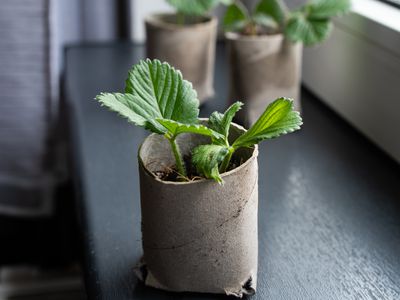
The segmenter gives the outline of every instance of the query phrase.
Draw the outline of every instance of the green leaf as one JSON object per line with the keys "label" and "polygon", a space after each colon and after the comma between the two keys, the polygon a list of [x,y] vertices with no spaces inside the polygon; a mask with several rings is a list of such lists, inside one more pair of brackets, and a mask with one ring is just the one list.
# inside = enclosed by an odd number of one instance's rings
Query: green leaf
{"label": "green leaf", "polygon": [[234,103],[226,110],[224,114],[215,111],[210,115],[208,123],[211,129],[212,129],[221,134],[225,141],[227,142],[228,137],[231,123],[236,113],[240,110],[243,105],[243,103],[238,101]]}
{"label": "green leaf", "polygon": [[245,27],[249,20],[248,15],[248,13],[246,9],[241,3],[242,2],[237,2],[228,6],[224,16],[223,23],[223,24],[226,29],[226,30],[230,30],[234,31],[239,30]]}
{"label": "green leaf", "polygon": [[207,136],[218,139],[223,138],[223,136],[217,132],[203,125],[197,124],[183,124],[172,120],[162,119],[157,119],[158,122],[165,128],[166,128],[169,134],[174,137],[182,133],[193,133]]}
{"label": "green leaf", "polygon": [[217,182],[222,183],[222,179],[220,176],[218,168],[220,163],[222,162],[229,151],[227,147],[218,145],[200,145],[193,150],[192,162],[195,166],[199,174],[203,175],[207,178],[216,180]]}
{"label": "green leaf", "polygon": [[263,13],[257,13],[252,16],[253,21],[258,25],[262,26],[276,30],[279,28],[278,23],[271,17]]}
{"label": "green leaf", "polygon": [[140,100],[144,108],[153,110],[160,116],[157,118],[162,118],[174,120],[183,123],[190,124],[197,123],[199,108],[199,102],[196,91],[193,88],[191,83],[183,79],[181,72],[172,67],[167,62],[161,63],[158,59],[153,60],[147,59],[141,61],[130,70],[126,85],[125,92],[137,96]]}
{"label": "green leaf", "polygon": [[349,0],[313,0],[307,5],[308,7],[309,17],[317,19],[329,18],[335,16],[341,15],[350,12],[351,4]]}
{"label": "green leaf", "polygon": [[299,129],[302,124],[302,120],[298,112],[293,110],[293,100],[286,98],[278,98],[268,106],[264,112],[251,128],[242,135],[233,143],[232,147],[236,149],[240,147],[250,147],[258,143],[263,140],[277,137],[281,135],[289,133]]}
{"label": "green leaf", "polygon": [[144,127],[158,133],[162,133],[166,130],[158,126],[153,127],[155,128],[147,128],[153,125],[146,120],[156,117],[151,110],[143,110],[141,106],[140,107],[140,102],[135,100],[135,96],[131,94],[111,93],[102,93],[95,98],[104,106],[105,106],[121,115],[123,117],[128,119],[128,121],[138,126]]}
{"label": "green leaf", "polygon": [[192,87],[191,83],[183,79],[181,73],[166,63],[162,63],[158,60],[147,60],[141,61],[130,70],[126,85],[125,94],[117,93],[102,93],[95,98],[103,105],[125,117],[131,122],[138,126],[143,127],[153,132],[161,134],[166,132],[165,128],[158,123],[155,119],[169,119],[188,124],[194,124],[198,122],[199,104],[196,92]]}
{"label": "green leaf", "polygon": [[218,2],[222,3],[222,4],[227,6],[233,3],[235,0],[221,0]]}
{"label": "green leaf", "polygon": [[286,16],[287,12],[287,8],[283,1],[279,0],[261,0],[257,6],[256,6],[254,14],[261,14],[259,13],[272,17],[275,21],[275,22],[281,25],[284,23]]}
{"label": "green leaf", "polygon": [[295,12],[290,16],[285,29],[285,36],[294,42],[303,42],[307,47],[321,42],[327,38],[333,27],[330,19],[331,17],[346,13],[350,10],[351,4],[349,0],[311,0],[311,2],[301,7],[300,11]]}
{"label": "green leaf", "polygon": [[301,13],[294,13],[289,19],[286,25],[285,32],[286,37],[293,42],[303,42],[305,46],[309,46],[314,45],[321,42],[327,38],[329,34],[332,29],[332,23],[327,19],[315,19],[307,17]]}
{"label": "green leaf", "polygon": [[175,8],[178,12],[183,14],[186,15],[194,15],[199,16],[204,15],[219,3],[219,0],[167,0],[167,2]]}

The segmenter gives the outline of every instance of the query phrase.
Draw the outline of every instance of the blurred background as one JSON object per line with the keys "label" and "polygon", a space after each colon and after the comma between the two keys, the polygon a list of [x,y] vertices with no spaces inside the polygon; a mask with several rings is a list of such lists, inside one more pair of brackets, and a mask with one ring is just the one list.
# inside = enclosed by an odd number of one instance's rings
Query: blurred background
{"label": "blurred background", "polygon": [[[79,224],[75,208],[78,197],[74,191],[69,160],[69,147],[65,125],[66,119],[63,92],[64,49],[67,45],[124,42],[144,43],[145,39],[143,17],[151,12],[172,10],[164,0],[0,0],[0,252],[0,299],[86,299],[81,276]],[[335,22],[336,27],[330,39],[321,46],[305,50],[303,59],[303,84],[387,153],[395,160],[400,161],[400,138],[394,139],[387,134],[387,128],[395,126],[400,129],[400,120],[397,113],[400,109],[399,85],[400,77],[400,0],[354,0],[353,13]],[[295,7],[305,1],[293,0],[288,2],[290,7]],[[332,51],[332,44],[341,44],[340,51]],[[218,8],[214,13],[220,17],[223,13],[223,8]],[[252,6],[255,1],[247,0],[245,5]],[[324,69],[323,80],[319,74]]]}

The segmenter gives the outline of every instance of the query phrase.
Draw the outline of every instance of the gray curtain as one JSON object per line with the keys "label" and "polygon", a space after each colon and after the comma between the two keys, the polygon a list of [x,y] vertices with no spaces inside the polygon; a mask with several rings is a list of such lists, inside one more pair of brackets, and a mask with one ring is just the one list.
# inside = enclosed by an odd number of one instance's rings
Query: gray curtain
{"label": "gray curtain", "polygon": [[87,41],[98,41],[113,40],[117,38],[117,1],[111,0],[2,0],[0,4],[0,214],[24,216],[44,216],[52,213],[54,188],[63,178],[62,172],[56,169],[60,158],[55,152],[57,137],[55,125],[59,116],[59,78],[63,63],[62,50],[65,44]]}

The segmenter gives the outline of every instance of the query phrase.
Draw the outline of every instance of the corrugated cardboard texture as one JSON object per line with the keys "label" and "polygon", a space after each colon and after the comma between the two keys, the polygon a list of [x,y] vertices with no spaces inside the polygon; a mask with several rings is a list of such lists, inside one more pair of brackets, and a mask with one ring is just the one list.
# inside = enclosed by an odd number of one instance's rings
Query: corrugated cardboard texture
{"label": "corrugated cardboard texture", "polygon": [[195,89],[201,102],[214,96],[213,80],[215,53],[217,30],[217,19],[214,17],[205,22],[182,26],[162,21],[166,18],[171,18],[173,15],[163,14],[149,16],[145,21],[146,29],[146,54],[148,58],[156,58],[162,61],[166,61],[182,72],[184,78],[193,83]]}
{"label": "corrugated cardboard texture", "polygon": [[[141,272],[147,285],[166,290],[231,294],[240,297],[244,294],[255,293],[257,277],[258,243],[257,228],[258,182],[257,149],[245,149],[238,154],[247,160],[239,167],[222,175],[225,185],[220,185],[212,180],[201,180],[188,183],[162,181],[155,178],[151,172],[162,169],[164,165],[174,166],[174,160],[168,143],[164,137],[153,134],[146,139],[139,151],[139,161],[144,259],[145,272]],[[207,141],[203,138],[190,134],[180,136],[179,143],[184,154],[189,154],[192,147]]]}
{"label": "corrugated cardboard texture", "polygon": [[228,45],[230,64],[230,94],[229,101],[241,101],[245,103],[244,108],[237,114],[237,120],[245,126],[249,126],[254,123],[265,109],[268,104],[279,97],[287,97],[295,99],[294,106],[296,110],[300,110],[300,94],[301,72],[302,44],[300,43],[294,44],[286,40],[282,34],[257,36],[244,36],[234,33],[227,33],[226,38]]}

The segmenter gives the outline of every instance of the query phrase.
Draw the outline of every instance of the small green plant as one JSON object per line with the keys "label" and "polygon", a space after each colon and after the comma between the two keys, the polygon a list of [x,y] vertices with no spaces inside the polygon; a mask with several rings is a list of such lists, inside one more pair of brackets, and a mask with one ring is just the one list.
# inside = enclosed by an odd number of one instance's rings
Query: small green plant
{"label": "small green plant", "polygon": [[183,158],[176,140],[177,136],[183,133],[194,133],[210,137],[211,144],[198,146],[192,152],[192,162],[200,175],[222,182],[220,174],[226,171],[230,164],[232,156],[236,150],[242,147],[251,147],[264,140],[273,138],[300,129],[302,120],[298,112],[293,111],[293,103],[291,99],[279,98],[269,105],[264,112],[251,128],[241,135],[231,144],[228,138],[233,117],[243,104],[241,102],[237,102],[230,106],[224,114],[217,112],[212,113],[208,121],[208,127],[199,123],[199,103],[196,92],[193,88],[191,83],[183,79],[180,71],[176,70],[167,63],[162,63],[158,60],[147,59],[141,61],[130,70],[126,84],[125,93],[101,93],[96,98],[101,104],[118,113],[132,123],[157,134],[162,134],[169,141],[176,163],[176,170],[179,174],[181,180],[188,180],[188,175]]}
{"label": "small green plant", "polygon": [[205,16],[208,12],[219,4],[222,3],[228,4],[227,0],[166,0],[170,5],[174,7],[177,13],[177,24],[185,24],[186,20]]}
{"label": "small green plant", "polygon": [[240,0],[231,0],[224,17],[224,25],[227,31],[236,31],[246,35],[268,34],[283,33],[287,38],[293,42],[302,42],[305,46],[310,46],[321,42],[327,38],[333,26],[331,20],[332,17],[341,15],[350,11],[350,0],[312,0],[293,11],[289,11],[285,3],[281,0],[260,0],[253,11],[249,11]]}

